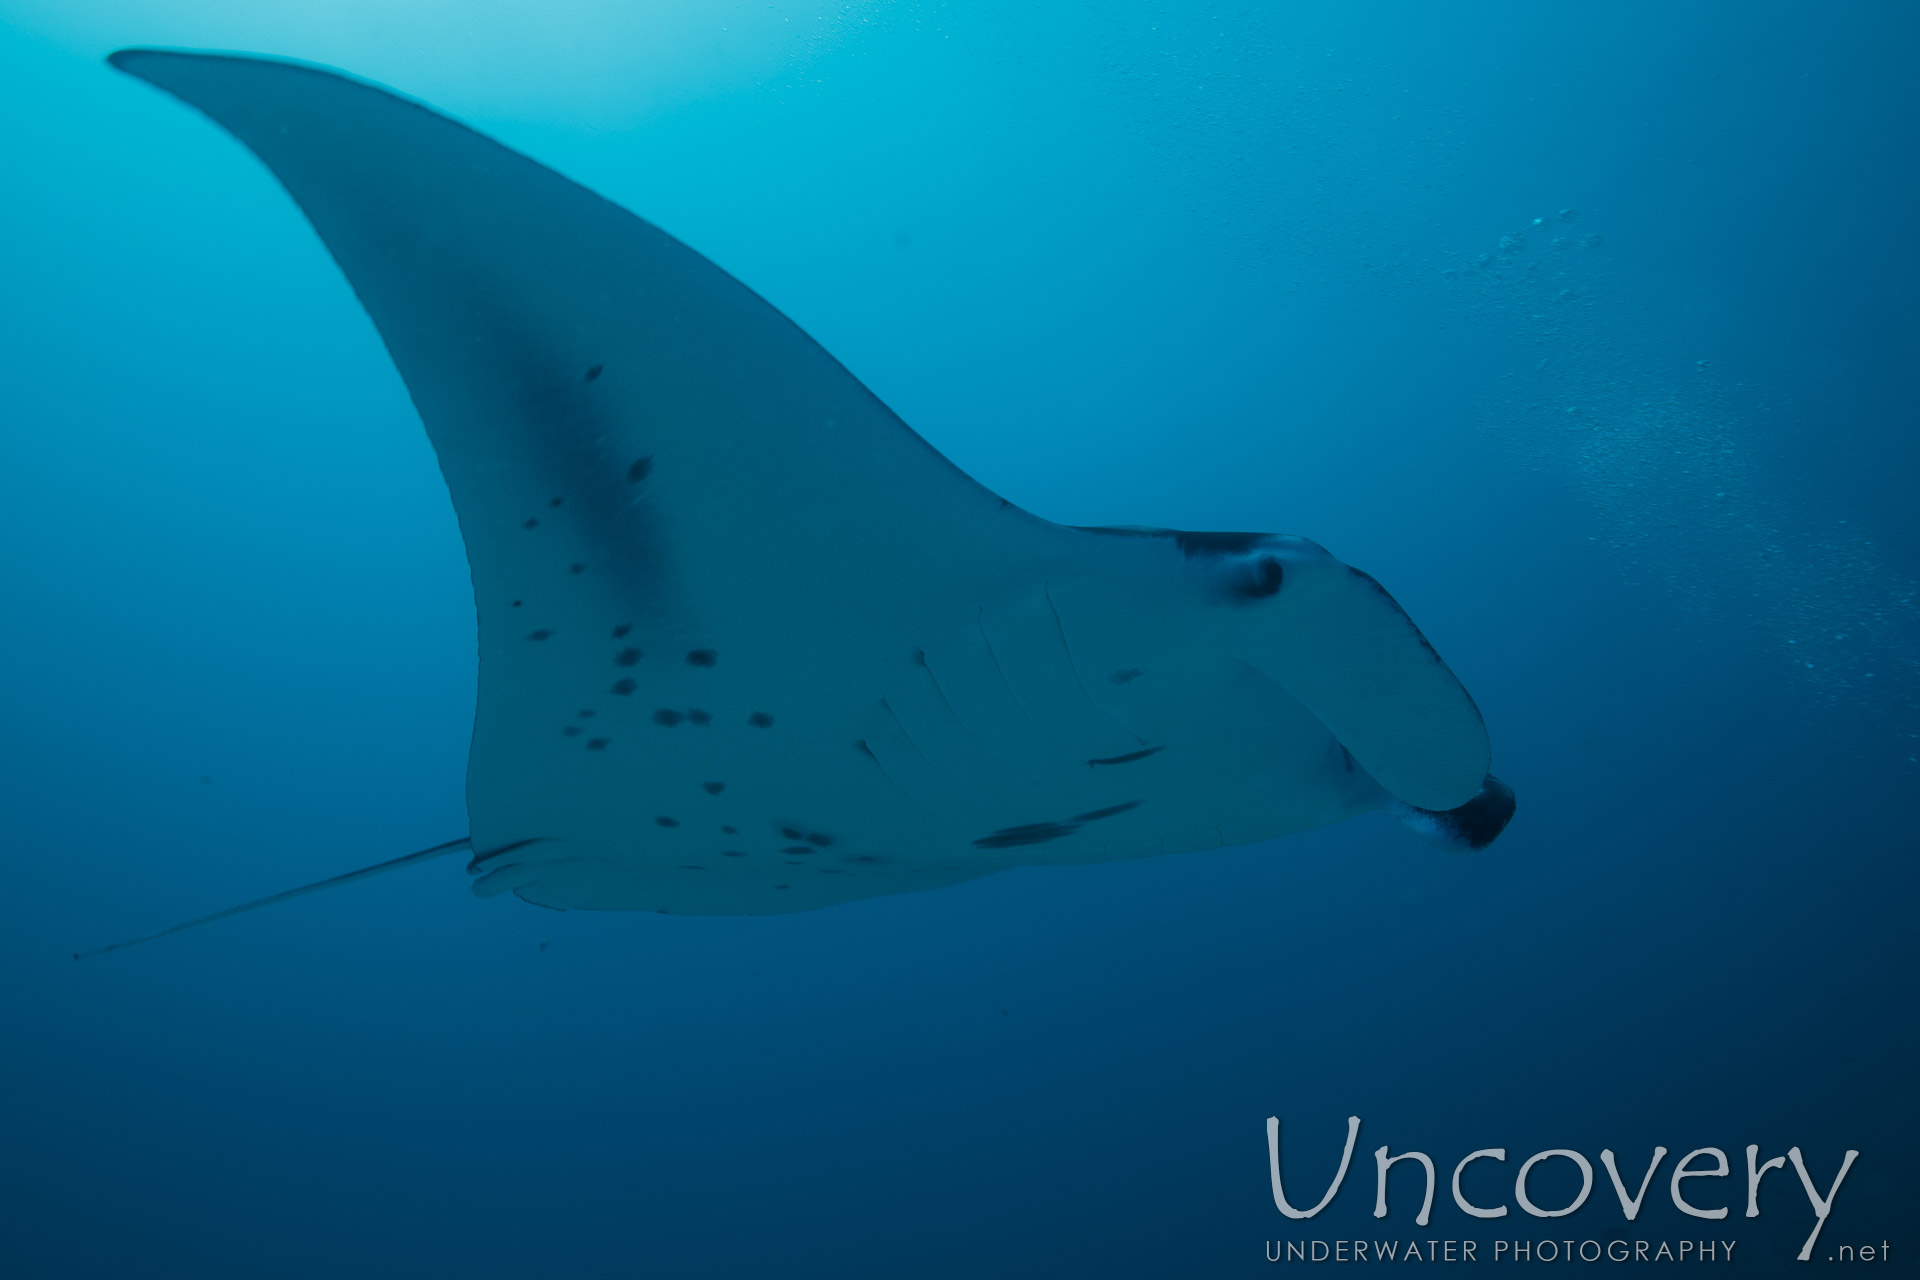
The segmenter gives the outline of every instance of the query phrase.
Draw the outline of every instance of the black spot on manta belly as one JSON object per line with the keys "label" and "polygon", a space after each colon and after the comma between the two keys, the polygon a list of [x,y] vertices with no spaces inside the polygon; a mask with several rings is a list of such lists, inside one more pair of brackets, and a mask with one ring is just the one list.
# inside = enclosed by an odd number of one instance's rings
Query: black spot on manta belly
{"label": "black spot on manta belly", "polygon": [[616,695],[627,696],[635,692],[637,688],[637,682],[631,678],[624,678],[617,681],[611,686],[610,691]]}
{"label": "black spot on manta belly", "polygon": [[585,563],[573,563],[568,566],[570,574],[578,575],[584,572],[586,568]]}
{"label": "black spot on manta belly", "polygon": [[589,740],[586,745],[586,749],[592,751],[602,751],[609,745],[610,739],[604,738],[595,738]]}
{"label": "black spot on manta belly", "polygon": [[558,496],[550,498],[549,504],[550,508],[556,508],[563,505],[564,499]]}
{"label": "black spot on manta belly", "polygon": [[749,725],[760,728],[772,727],[774,721],[772,716],[763,712],[755,711],[748,718]]}
{"label": "black spot on manta belly", "polygon": [[738,835],[737,828],[730,825],[724,825],[720,828],[724,834],[733,835]]}
{"label": "black spot on manta belly", "polygon": [[538,518],[529,518],[522,523],[525,529],[531,530],[537,527],[539,523]]}
{"label": "black spot on manta belly", "polygon": [[643,651],[637,648],[629,647],[616,654],[613,660],[617,666],[630,667],[636,665],[643,656]]}
{"label": "black spot on manta belly", "polygon": [[744,851],[724,850],[720,852],[720,857],[741,858],[748,856]]}
{"label": "black spot on manta belly", "polygon": [[600,376],[604,369],[604,364],[595,364],[588,367],[585,374],[585,381],[590,382],[595,380]]}
{"label": "black spot on manta belly", "polygon": [[798,841],[803,838],[803,834],[800,830],[790,827],[786,827],[779,830],[782,837],[790,841]]}
{"label": "black spot on manta belly", "polygon": [[1113,757],[1088,759],[1088,767],[1121,765],[1147,758],[1165,749],[1162,745]]}
{"label": "black spot on manta belly", "polygon": [[658,816],[655,820],[656,825],[665,828],[673,828],[681,825],[679,821],[669,816]]}
{"label": "black spot on manta belly", "polygon": [[717,651],[710,649],[696,649],[688,652],[686,656],[687,665],[706,668],[715,667],[717,660]]}
{"label": "black spot on manta belly", "polygon": [[549,638],[554,632],[550,629],[538,629],[528,634],[527,639],[531,641],[543,641]]}
{"label": "black spot on manta belly", "polygon": [[594,709],[583,708],[576,713],[579,718],[593,718],[597,713]]}
{"label": "black spot on manta belly", "polygon": [[726,789],[726,783],[721,781],[708,781],[702,783],[702,789],[710,795],[717,796]]}
{"label": "black spot on manta belly", "polygon": [[791,855],[812,855],[815,851],[812,847],[805,845],[797,845],[782,848],[780,852]]}
{"label": "black spot on manta belly", "polygon": [[686,718],[680,711],[669,708],[656,709],[653,715],[653,720],[656,724],[666,727],[673,727],[679,725]]}
{"label": "black spot on manta belly", "polygon": [[705,726],[710,724],[712,718],[710,713],[700,708],[690,708],[687,712],[687,719],[696,726]]}
{"label": "black spot on manta belly", "polygon": [[564,736],[572,737],[579,736],[582,731],[578,726],[568,725],[563,727],[561,731]]}
{"label": "black spot on manta belly", "polygon": [[651,456],[645,456],[634,461],[630,466],[627,473],[627,483],[636,484],[645,480],[650,474],[653,467],[653,460]]}
{"label": "black spot on manta belly", "polygon": [[1126,812],[1138,807],[1141,802],[1136,800],[1119,804],[1079,815],[1070,820],[1075,823],[1084,823],[1097,821]]}
{"label": "black spot on manta belly", "polygon": [[1116,685],[1125,685],[1138,678],[1144,673],[1140,668],[1127,668],[1114,671],[1109,677],[1110,681]]}
{"label": "black spot on manta belly", "polygon": [[632,631],[632,624],[623,623],[615,626],[612,630],[612,638],[619,639],[624,637]]}
{"label": "black spot on manta belly", "polygon": [[832,845],[834,841],[832,836],[822,833],[810,833],[805,836],[806,842],[816,847],[824,848]]}

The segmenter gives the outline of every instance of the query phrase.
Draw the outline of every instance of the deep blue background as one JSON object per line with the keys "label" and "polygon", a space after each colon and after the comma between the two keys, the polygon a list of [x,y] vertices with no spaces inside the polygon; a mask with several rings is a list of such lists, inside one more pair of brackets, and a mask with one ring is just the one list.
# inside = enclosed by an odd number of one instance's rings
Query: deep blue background
{"label": "deep blue background", "polygon": [[[1845,1147],[1863,1151],[1821,1241],[1916,1249],[1914,816],[1920,749],[1920,516],[1916,516],[1916,10],[1879,3],[820,4],[312,5],[16,0],[0,18],[0,264],[0,816],[6,876],[0,1005],[0,1269],[28,1276],[1172,1275],[1253,1271],[1271,1238],[1739,1238],[1743,1274],[1783,1273],[1812,1220],[1792,1169],[1769,1177],[1759,1220],[1743,1220],[1742,1148],[1802,1146],[1824,1190]],[[459,835],[476,657],[465,557],[431,452],[369,323],[292,204],[252,158],[198,116],[98,61],[131,43],[246,49],[335,64],[420,97],[598,189],[704,251],[807,327],[944,452],[1004,495],[1058,521],[1303,532],[1385,582],[1476,694],[1521,815],[1484,855],[1443,857],[1381,817],[1262,846],[1083,869],[1018,871],[958,888],[770,920],[564,913],[471,898],[452,860],[76,966],[70,952]],[[1656,1141],[1675,1150],[1629,1229],[1604,1179],[1574,1219],[1472,1224],[1441,1189],[1430,1233],[1412,1227],[1418,1177],[1396,1170],[1393,1217],[1372,1220],[1372,1148],[1383,1141],[1452,1163],[1474,1147],[1613,1149],[1636,1175]],[[1352,1112],[1366,1120],[1347,1188],[1318,1221],[1285,1223],[1266,1186],[1264,1118],[1282,1116],[1295,1202],[1316,1200]],[[1665,1197],[1672,1159],[1708,1144],[1730,1152],[1735,1177],[1690,1184],[1728,1223],[1685,1220]]]}

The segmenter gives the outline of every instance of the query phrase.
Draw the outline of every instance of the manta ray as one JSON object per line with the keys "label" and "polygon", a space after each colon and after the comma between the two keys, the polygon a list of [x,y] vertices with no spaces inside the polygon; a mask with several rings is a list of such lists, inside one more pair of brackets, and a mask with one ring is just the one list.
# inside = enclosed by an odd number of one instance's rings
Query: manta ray
{"label": "manta ray", "polygon": [[457,851],[469,852],[473,891],[552,907],[710,914],[778,914],[952,884],[1018,865],[1087,863],[1262,841],[1386,809],[1443,848],[1478,849],[1495,839],[1514,812],[1513,792],[1489,773],[1489,736],[1473,700],[1405,613],[1373,578],[1296,535],[1055,525],[994,494],[949,462],[777,309],[677,239],[547,168],[403,96],[313,65],[249,56],[130,48],[108,61],[200,110],[256,154],[308,218],[377,328],[436,451],[468,554],[478,627],[478,691],[467,778],[466,837],[166,930],[159,934]]}

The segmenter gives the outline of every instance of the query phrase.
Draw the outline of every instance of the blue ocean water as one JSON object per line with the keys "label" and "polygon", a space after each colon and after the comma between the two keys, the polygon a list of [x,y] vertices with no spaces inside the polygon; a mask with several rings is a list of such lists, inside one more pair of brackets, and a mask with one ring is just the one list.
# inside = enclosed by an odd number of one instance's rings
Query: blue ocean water
{"label": "blue ocean water", "polygon": [[[1486,1266],[1495,1240],[1739,1240],[1732,1272],[1783,1274],[1815,1221],[1792,1167],[1771,1175],[1746,1219],[1743,1150],[1800,1148],[1821,1190],[1857,1148],[1811,1266],[1864,1244],[1915,1249],[1913,819],[1920,755],[1920,522],[1910,498],[1916,467],[1916,11],[1900,4],[850,4],[161,6],[14,0],[0,18],[4,420],[0,422],[6,908],[0,1262],[21,1276],[1213,1275],[1257,1270],[1275,1239],[1477,1239]],[[255,159],[203,119],[100,61],[128,43],[248,50],[335,65],[420,98],[598,190],[702,251],[793,317],[943,452],[994,490],[1058,522],[1302,532],[1383,581],[1475,693],[1521,811],[1483,854],[1442,856],[1381,816],[1258,846],[1077,869],[1023,869],[954,888],[772,919],[564,913],[474,897],[449,861],[76,965],[72,952],[461,835],[476,648],[466,559],[432,452],[373,329],[303,218]],[[1476,1221],[1451,1202],[1446,1175],[1472,1149],[1616,1151],[1631,1182],[1659,1143],[1672,1151],[1631,1225],[1604,1177],[1574,1217]],[[1364,1120],[1348,1182],[1320,1218],[1290,1222],[1273,1204],[1264,1124],[1279,1116],[1293,1203],[1318,1199],[1353,1114]],[[1389,1218],[1372,1216],[1377,1145],[1431,1152],[1441,1176],[1430,1226],[1415,1227],[1419,1171],[1395,1169]],[[1733,1176],[1686,1193],[1729,1218],[1692,1220],[1667,1195],[1673,1161],[1704,1146],[1728,1152]],[[1564,1160],[1534,1182],[1542,1205],[1579,1189]]]}

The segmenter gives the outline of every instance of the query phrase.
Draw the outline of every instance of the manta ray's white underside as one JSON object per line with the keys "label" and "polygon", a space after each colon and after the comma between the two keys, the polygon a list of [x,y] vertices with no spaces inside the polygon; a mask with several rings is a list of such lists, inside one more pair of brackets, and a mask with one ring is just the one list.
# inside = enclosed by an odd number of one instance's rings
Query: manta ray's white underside
{"label": "manta ray's white underside", "polygon": [[1455,844],[1486,844],[1512,812],[1511,793],[1488,778],[1489,740],[1473,701],[1379,585],[1302,538],[1059,527],[1008,504],[953,467],[776,310],[688,247],[550,170],[416,104],[328,71],[260,58],[131,50],[111,61],[203,111],[257,153],[310,219],[378,328],[429,431],[457,511],[472,569],[482,661],[467,791],[476,888],[554,907],[767,914],[946,884],[1017,864],[1083,862],[1251,842],[1389,806]]}

